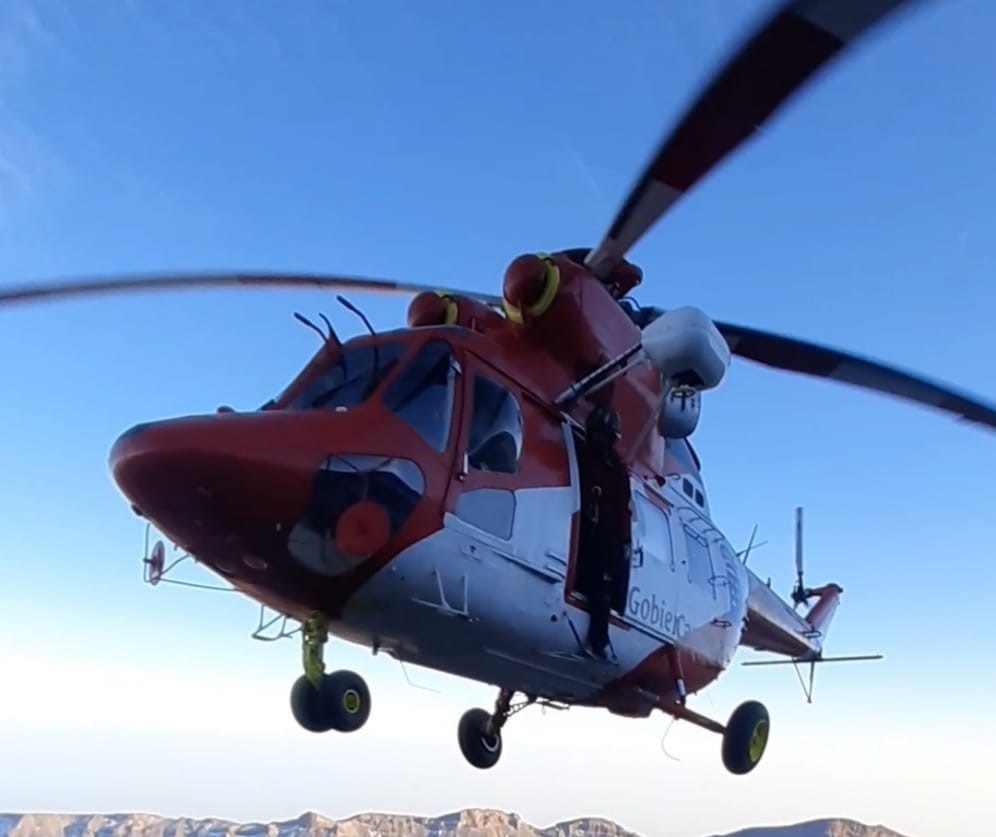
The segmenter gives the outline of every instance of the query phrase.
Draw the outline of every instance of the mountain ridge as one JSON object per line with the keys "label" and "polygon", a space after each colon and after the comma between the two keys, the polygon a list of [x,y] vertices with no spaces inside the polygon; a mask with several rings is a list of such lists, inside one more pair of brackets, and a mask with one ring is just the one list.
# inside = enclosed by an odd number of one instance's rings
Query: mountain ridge
{"label": "mountain ridge", "polygon": [[[487,808],[467,808],[435,816],[421,816],[399,813],[366,812],[335,819],[314,811],[306,811],[294,819],[244,822],[219,818],[172,817],[138,812],[100,814],[58,813],[0,813],[0,837],[659,837],[653,834],[641,834],[603,817],[577,817],[542,828],[529,823],[516,813]],[[879,825],[870,825],[846,818],[828,818],[783,825],[749,827],[725,834],[691,835],[687,837],[914,837]]]}

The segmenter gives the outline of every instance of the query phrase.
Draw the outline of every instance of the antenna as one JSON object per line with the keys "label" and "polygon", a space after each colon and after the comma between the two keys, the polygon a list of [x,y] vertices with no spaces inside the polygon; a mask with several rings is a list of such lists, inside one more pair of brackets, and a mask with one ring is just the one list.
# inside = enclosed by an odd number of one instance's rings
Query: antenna
{"label": "antenna", "polygon": [[371,336],[375,338],[373,345],[373,373],[365,389],[363,398],[366,398],[372,390],[380,382],[380,348],[379,344],[376,340],[377,334],[366,315],[356,306],[342,295],[337,295],[337,300],[342,306],[356,315],[365,325]]}
{"label": "antenna", "polygon": [[364,324],[371,335],[376,337],[376,333],[369,320],[363,312],[351,302],[342,295],[337,295],[336,299],[342,306],[356,315]]}
{"label": "antenna", "polygon": [[801,604],[806,603],[812,594],[810,590],[804,586],[803,549],[802,543],[803,523],[803,508],[800,506],[795,508],[795,551],[796,585],[791,594],[795,609]]}
{"label": "antenna", "polygon": [[328,342],[329,338],[327,334],[322,332],[320,328],[311,320],[304,315],[298,312],[294,312],[294,316],[298,321],[318,334],[324,343]]}
{"label": "antenna", "polygon": [[760,547],[766,545],[766,540],[755,544],[755,539],[758,529],[758,525],[755,524],[752,531],[746,548],[737,553],[737,557],[742,559],[743,564],[746,565],[752,550]]}

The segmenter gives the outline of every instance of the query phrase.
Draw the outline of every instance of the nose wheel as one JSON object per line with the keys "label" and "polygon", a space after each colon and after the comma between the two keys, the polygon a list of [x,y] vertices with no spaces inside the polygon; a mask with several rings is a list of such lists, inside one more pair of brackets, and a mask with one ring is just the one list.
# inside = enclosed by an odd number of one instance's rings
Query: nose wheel
{"label": "nose wheel", "polygon": [[371,706],[370,691],[364,679],[357,673],[343,669],[326,674],[323,656],[324,645],[327,640],[327,623],[319,613],[305,621],[302,631],[304,672],[293,685],[290,696],[292,714],[300,726],[309,731],[318,733],[327,731],[352,732],[361,728],[367,721]]}
{"label": "nose wheel", "polygon": [[502,742],[501,729],[494,726],[491,713],[481,708],[469,709],[461,718],[458,727],[458,741],[462,754],[469,764],[479,769],[487,769],[493,767],[499,761],[502,751]]}
{"label": "nose wheel", "polygon": [[498,763],[502,752],[502,728],[510,716],[536,701],[535,697],[528,697],[516,704],[512,705],[513,691],[502,689],[497,698],[494,711],[490,713],[482,708],[474,708],[467,711],[461,718],[458,725],[458,742],[463,756],[471,766],[480,769],[489,769]]}

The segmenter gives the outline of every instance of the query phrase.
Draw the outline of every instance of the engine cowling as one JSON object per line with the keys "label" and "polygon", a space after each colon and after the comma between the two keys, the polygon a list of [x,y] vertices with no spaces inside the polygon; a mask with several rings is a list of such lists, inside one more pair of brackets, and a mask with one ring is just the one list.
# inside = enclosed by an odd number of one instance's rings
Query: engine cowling
{"label": "engine cowling", "polygon": [[459,325],[473,329],[482,329],[491,326],[502,326],[504,322],[500,315],[483,302],[467,296],[442,292],[424,291],[413,297],[409,305],[407,317],[409,328],[442,325]]}
{"label": "engine cowling", "polygon": [[710,318],[699,308],[688,306],[666,311],[643,328],[641,339],[643,351],[665,380],[679,388],[689,387],[697,391],[709,390],[719,385],[725,376],[731,357],[729,346]]}
{"label": "engine cowling", "polygon": [[638,328],[613,296],[611,290],[566,252],[549,254],[524,254],[514,259],[507,267],[503,281],[503,307],[509,322],[521,329],[575,375],[583,375],[633,346],[639,338]]}

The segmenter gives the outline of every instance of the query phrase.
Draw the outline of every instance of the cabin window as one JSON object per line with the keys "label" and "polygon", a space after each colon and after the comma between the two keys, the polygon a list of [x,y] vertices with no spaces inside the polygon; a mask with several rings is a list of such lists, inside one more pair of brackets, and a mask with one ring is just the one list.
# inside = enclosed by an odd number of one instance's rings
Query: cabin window
{"label": "cabin window", "polygon": [[431,340],[423,345],[387,389],[383,397],[386,407],[408,424],[434,449],[441,452],[447,447],[453,410],[455,386],[455,370],[449,344],[441,340]]}
{"label": "cabin window", "polygon": [[327,409],[354,406],[367,399],[395,366],[407,347],[404,343],[394,341],[382,343],[369,343],[344,347],[339,358],[309,381],[288,407],[292,409]]}
{"label": "cabin window", "polygon": [[643,552],[645,561],[648,556],[656,563],[668,566],[672,572],[675,570],[674,555],[671,538],[671,527],[668,514],[638,492],[633,492],[633,497],[640,529],[639,545]]}
{"label": "cabin window", "polygon": [[710,552],[708,543],[705,538],[685,526],[684,531],[686,547],[688,579],[690,583],[705,589],[711,589],[715,598],[715,590],[712,581],[713,576]]}
{"label": "cabin window", "polygon": [[521,408],[514,395],[505,388],[484,376],[476,374],[473,382],[471,426],[467,448],[469,467],[476,470],[512,474],[516,473],[523,442],[523,422]]}

